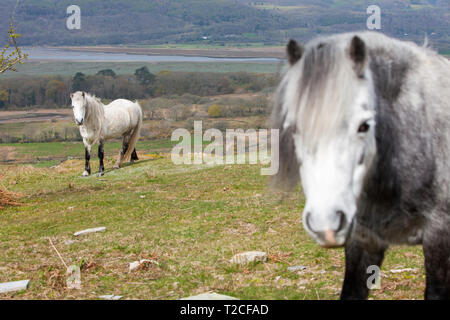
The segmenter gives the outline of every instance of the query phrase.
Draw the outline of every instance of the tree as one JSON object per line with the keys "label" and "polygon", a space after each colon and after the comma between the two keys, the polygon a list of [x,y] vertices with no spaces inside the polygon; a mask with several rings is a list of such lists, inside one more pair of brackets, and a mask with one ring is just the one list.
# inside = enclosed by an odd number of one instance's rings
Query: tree
{"label": "tree", "polygon": [[136,78],[142,85],[147,86],[151,84],[155,81],[155,75],[149,72],[148,68],[145,66],[141,68],[135,70],[135,74],[134,74]]}
{"label": "tree", "polygon": [[[19,0],[17,0],[10,22],[10,26],[8,31],[9,37],[9,42],[5,46],[0,52],[0,74],[1,74],[7,71],[15,71],[15,65],[24,63],[24,62],[28,55],[22,53],[21,49],[18,46],[16,40],[21,36],[16,33],[13,21],[14,21],[14,17],[15,11],[19,3]],[[9,205],[20,205],[15,199],[17,195],[8,191],[0,183],[0,208]],[[12,52],[8,53],[11,48],[12,45]],[[8,99],[9,95],[5,97]]]}
{"label": "tree", "polygon": [[66,105],[68,93],[67,95],[66,85],[62,81],[54,79],[48,82],[46,90],[46,98],[58,106]]}
{"label": "tree", "polygon": [[72,92],[81,91],[88,91],[88,82],[84,74],[80,72],[79,72],[77,73],[76,73],[72,80]]}
{"label": "tree", "polygon": [[19,0],[17,0],[10,22],[10,26],[8,31],[9,37],[9,42],[1,49],[0,54],[0,74],[1,74],[7,71],[16,71],[15,65],[19,64],[23,64],[27,57],[27,55],[23,53],[21,49],[17,44],[17,40],[20,36],[20,34],[17,34],[14,25],[14,17],[16,9],[19,3]]}
{"label": "tree", "polygon": [[7,90],[0,90],[0,107],[2,107],[6,105],[8,101],[9,97],[9,94]]}
{"label": "tree", "polygon": [[99,71],[98,70],[97,75],[108,76],[114,78],[116,77],[116,73],[111,69],[104,69]]}

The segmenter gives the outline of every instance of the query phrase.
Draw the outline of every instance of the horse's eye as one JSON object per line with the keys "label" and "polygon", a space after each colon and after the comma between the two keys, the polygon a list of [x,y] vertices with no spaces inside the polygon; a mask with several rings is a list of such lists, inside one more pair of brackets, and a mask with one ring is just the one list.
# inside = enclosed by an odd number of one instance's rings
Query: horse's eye
{"label": "horse's eye", "polygon": [[366,122],[365,122],[361,124],[358,129],[358,133],[364,133],[368,131],[370,127],[370,125]]}

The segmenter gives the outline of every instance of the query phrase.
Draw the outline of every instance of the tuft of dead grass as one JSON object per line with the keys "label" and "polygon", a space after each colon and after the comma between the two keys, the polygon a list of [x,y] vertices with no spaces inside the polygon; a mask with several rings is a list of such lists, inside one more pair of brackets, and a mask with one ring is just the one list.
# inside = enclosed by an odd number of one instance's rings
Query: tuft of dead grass
{"label": "tuft of dead grass", "polygon": [[22,197],[22,195],[21,194],[8,191],[7,189],[1,186],[0,187],[0,209],[2,209],[6,207],[7,206],[19,206],[22,204],[18,202],[18,198]]}

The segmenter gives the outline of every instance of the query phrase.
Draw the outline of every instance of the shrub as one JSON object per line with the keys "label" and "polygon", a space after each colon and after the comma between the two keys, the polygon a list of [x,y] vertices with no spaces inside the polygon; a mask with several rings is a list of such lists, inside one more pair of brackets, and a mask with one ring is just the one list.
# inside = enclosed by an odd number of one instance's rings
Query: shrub
{"label": "shrub", "polygon": [[208,108],[208,113],[209,117],[213,118],[217,118],[221,116],[222,115],[222,111],[221,107],[216,104],[214,104]]}

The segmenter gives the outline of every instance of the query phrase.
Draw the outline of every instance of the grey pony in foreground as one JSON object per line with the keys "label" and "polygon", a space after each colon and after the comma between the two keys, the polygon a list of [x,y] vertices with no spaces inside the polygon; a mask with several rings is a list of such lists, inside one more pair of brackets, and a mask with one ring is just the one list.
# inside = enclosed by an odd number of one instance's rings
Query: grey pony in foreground
{"label": "grey pony in foreground", "polygon": [[341,34],[314,39],[302,47],[292,39],[287,46],[288,66],[277,90],[272,118],[272,127],[279,130],[279,171],[273,180],[274,186],[291,188],[301,181],[306,200],[302,216],[304,228],[317,243],[324,247],[345,247],[345,276],[340,299],[366,299],[369,293],[368,270],[370,266],[381,266],[385,251],[392,244],[422,245],[425,259],[426,279],[425,299],[450,299],[450,61],[429,48],[391,38],[376,32],[358,32]]}

